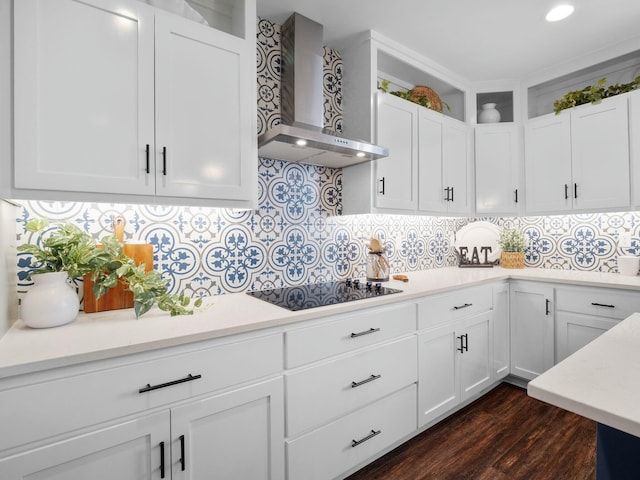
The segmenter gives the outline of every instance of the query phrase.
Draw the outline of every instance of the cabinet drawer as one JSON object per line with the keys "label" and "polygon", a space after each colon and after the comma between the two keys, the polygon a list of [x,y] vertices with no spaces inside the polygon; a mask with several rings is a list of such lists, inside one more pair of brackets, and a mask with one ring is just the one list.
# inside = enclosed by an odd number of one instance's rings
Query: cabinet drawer
{"label": "cabinet drawer", "polygon": [[417,381],[417,338],[413,336],[408,338],[367,350],[362,352],[291,374],[286,377],[287,417],[287,428],[288,436],[293,436],[350,412]]}
{"label": "cabinet drawer", "polygon": [[443,323],[479,313],[491,309],[493,305],[492,294],[492,289],[489,285],[458,290],[454,292],[430,297],[418,303],[418,328],[421,329],[429,328]]}
{"label": "cabinet drawer", "polygon": [[291,330],[285,333],[286,345],[286,363],[288,368],[292,368],[331,356],[390,339],[413,332],[416,328],[416,304],[403,304],[401,305],[369,309],[357,314],[344,315],[337,317],[334,321],[309,327]]}
{"label": "cabinet drawer", "polygon": [[323,480],[334,478],[369,459],[377,453],[410,434],[417,428],[416,415],[416,386],[412,385],[361,410],[357,411],[291,442],[287,442],[288,476],[290,480]]}
{"label": "cabinet drawer", "polygon": [[[0,404],[12,407],[0,409],[0,424],[8,434],[0,436],[0,450],[134,413],[279,372],[282,368],[282,335],[270,335],[265,337],[190,351],[167,349],[167,356],[111,368],[108,361],[102,362],[93,370],[67,376],[63,374],[52,380],[0,391]],[[140,393],[147,385],[156,386],[187,378],[190,374],[199,378]]]}
{"label": "cabinet drawer", "polygon": [[556,310],[573,312],[609,318],[619,319],[623,319],[629,316],[635,312],[640,312],[640,292],[623,291],[614,289],[582,287],[578,288],[562,287],[556,287]]}

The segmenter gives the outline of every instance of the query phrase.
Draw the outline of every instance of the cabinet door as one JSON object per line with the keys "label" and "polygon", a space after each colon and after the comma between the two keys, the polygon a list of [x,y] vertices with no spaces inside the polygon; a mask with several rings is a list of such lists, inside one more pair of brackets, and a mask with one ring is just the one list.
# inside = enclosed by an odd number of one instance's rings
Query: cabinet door
{"label": "cabinet door", "polygon": [[419,109],[418,132],[419,141],[418,152],[419,198],[419,210],[435,212],[446,212],[447,208],[445,199],[447,197],[444,191],[443,152],[443,127],[442,120],[425,108]]}
{"label": "cabinet door", "polygon": [[619,323],[619,321],[601,317],[597,317],[569,312],[558,311],[556,314],[557,361],[559,362],[583,347],[599,336],[603,333]]}
{"label": "cabinet door", "polygon": [[445,118],[443,132],[443,151],[442,155],[444,174],[444,186],[449,188],[449,199],[446,203],[448,213],[463,214],[471,214],[471,144],[471,138],[469,126],[461,122]]}
{"label": "cabinet door", "polygon": [[557,115],[548,115],[530,120],[527,124],[525,130],[525,158],[526,212],[531,213],[561,212],[572,209],[571,140],[570,132],[571,124],[571,118],[569,112],[564,111]]}
{"label": "cabinet door", "polygon": [[472,317],[464,321],[456,333],[456,340],[464,346],[459,354],[460,368],[460,383],[461,401],[465,401],[480,392],[491,384],[492,378],[491,355],[493,340],[491,336],[491,311]]}
{"label": "cabinet door", "polygon": [[596,105],[587,105],[577,108],[571,112],[571,137],[574,207],[579,209],[628,208],[630,204],[629,131],[627,97],[621,96],[606,100]]}
{"label": "cabinet door", "polygon": [[475,130],[475,173],[476,213],[489,215],[498,214],[517,214],[519,202],[524,200],[519,184],[520,153],[519,146],[519,127],[512,125],[478,125]]}
{"label": "cabinet door", "polygon": [[510,353],[509,322],[509,284],[504,284],[494,287],[493,293],[493,306],[492,317],[493,343],[492,370],[493,380],[498,380],[505,377],[509,374]]}
{"label": "cabinet door", "polygon": [[251,199],[257,167],[255,117],[255,76],[251,67],[255,67],[255,44],[251,50],[247,41],[214,29],[174,16],[158,12],[156,24],[156,191],[160,196],[191,197],[213,199]]}
{"label": "cabinet door", "polygon": [[172,480],[188,479],[197,480],[208,478],[233,479],[262,479],[275,480],[284,478],[284,414],[283,383],[281,377],[269,381],[193,402],[171,410],[172,454]]}
{"label": "cabinet door", "polygon": [[[15,14],[14,77],[15,99],[15,188],[84,192],[153,194],[155,187],[147,171],[146,144],[153,148],[154,128],[154,101],[153,80],[154,30],[153,10],[137,2],[98,0],[22,0],[14,3]],[[150,158],[149,172],[154,169]]]}
{"label": "cabinet door", "polygon": [[126,422],[101,429],[0,460],[0,477],[4,480],[32,479],[61,480],[133,480],[170,478],[169,425],[169,412],[165,412],[137,418]]}
{"label": "cabinet door", "polygon": [[554,291],[552,287],[521,282],[514,282],[510,285],[511,331],[511,374],[530,380],[552,367],[554,363],[554,315],[552,305]]}
{"label": "cabinet door", "polygon": [[378,208],[413,210],[417,209],[417,127],[418,123],[417,114],[418,109],[416,105],[391,95],[382,95],[378,101],[377,122],[377,142],[387,147],[390,153],[388,157],[376,161],[376,190],[375,203]]}
{"label": "cabinet door", "polygon": [[459,345],[459,340],[456,340],[453,322],[418,334],[418,423],[421,428],[456,406],[460,401],[460,395],[459,380],[456,365],[456,349]]}

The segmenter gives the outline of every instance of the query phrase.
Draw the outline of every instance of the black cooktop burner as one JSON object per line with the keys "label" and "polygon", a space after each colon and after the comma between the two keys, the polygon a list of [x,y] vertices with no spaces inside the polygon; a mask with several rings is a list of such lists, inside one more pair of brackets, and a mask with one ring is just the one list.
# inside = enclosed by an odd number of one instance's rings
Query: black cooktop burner
{"label": "black cooktop burner", "polygon": [[381,283],[361,282],[356,279],[343,281],[304,285],[267,290],[247,292],[247,294],[262,300],[290,310],[294,311],[376,297],[391,294],[403,292],[401,290],[385,287]]}

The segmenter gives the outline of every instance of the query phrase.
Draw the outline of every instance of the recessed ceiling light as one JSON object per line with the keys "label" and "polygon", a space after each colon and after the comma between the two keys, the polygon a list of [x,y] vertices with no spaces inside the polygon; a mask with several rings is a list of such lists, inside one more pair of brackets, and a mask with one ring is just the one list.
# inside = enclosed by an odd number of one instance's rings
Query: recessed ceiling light
{"label": "recessed ceiling light", "polygon": [[307,141],[303,139],[299,139],[296,141],[296,145],[301,146],[305,146],[307,143]]}
{"label": "recessed ceiling light", "polygon": [[365,153],[363,152],[359,152],[355,155],[358,157],[364,157],[365,155]]}
{"label": "recessed ceiling light", "polygon": [[548,22],[553,22],[561,20],[567,17],[573,13],[574,9],[573,5],[563,4],[564,5],[559,5],[550,10],[547,14],[545,18]]}

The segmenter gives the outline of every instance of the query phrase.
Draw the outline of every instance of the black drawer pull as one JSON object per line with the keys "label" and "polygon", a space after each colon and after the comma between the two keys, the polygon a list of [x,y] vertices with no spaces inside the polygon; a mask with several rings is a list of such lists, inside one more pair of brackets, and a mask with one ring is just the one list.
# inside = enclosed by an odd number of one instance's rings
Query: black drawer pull
{"label": "black drawer pull", "polygon": [[371,433],[365,437],[360,439],[361,440],[351,440],[351,447],[356,447],[362,443],[367,442],[365,441],[370,440],[374,437],[381,434],[383,430],[371,430]]}
{"label": "black drawer pull", "polygon": [[165,145],[162,150],[163,162],[163,168],[162,172],[163,176],[166,176],[167,174],[167,148]]}
{"label": "black drawer pull", "polygon": [[371,376],[364,380],[358,382],[352,381],[351,386],[353,388],[355,388],[370,382],[378,379],[381,378],[381,374],[377,375],[372,374]]}
{"label": "black drawer pull", "polygon": [[592,302],[591,305],[594,306],[610,308],[615,308],[615,305],[607,304],[603,304],[595,302]]}
{"label": "black drawer pull", "polygon": [[145,148],[146,154],[146,170],[145,168],[146,174],[148,174],[150,173],[150,145],[148,144],[146,144],[146,150]]}
{"label": "black drawer pull", "polygon": [[355,447],[363,443],[380,434],[381,434],[381,430],[377,430],[377,431],[372,429],[369,435],[359,440],[352,440],[352,445],[350,446]]}
{"label": "black drawer pull", "polygon": [[472,303],[465,303],[464,305],[458,306],[454,306],[453,308],[454,310],[458,310],[470,307],[471,305],[472,307]]}
{"label": "black drawer pull", "polygon": [[203,375],[193,375],[189,374],[187,377],[169,382],[152,386],[148,383],[146,387],[139,389],[139,393],[144,393],[150,391],[159,389],[170,386],[176,385],[182,383],[188,382],[193,380],[200,379]]}
{"label": "black drawer pull", "polygon": [[159,447],[160,445],[160,469],[161,477],[159,478],[164,479],[165,477],[165,451],[164,446],[165,448],[165,442],[160,442]]}
{"label": "black drawer pull", "polygon": [[356,333],[351,333],[349,337],[354,338],[370,334],[381,331],[380,330],[380,328],[371,328],[368,330]]}
{"label": "black drawer pull", "polygon": [[545,299],[545,315],[547,315],[547,317],[550,313],[550,301],[549,299]]}
{"label": "black drawer pull", "polygon": [[180,449],[181,457],[179,461],[180,461],[181,467],[181,471],[185,471],[185,439],[184,435],[179,436],[180,444]]}

